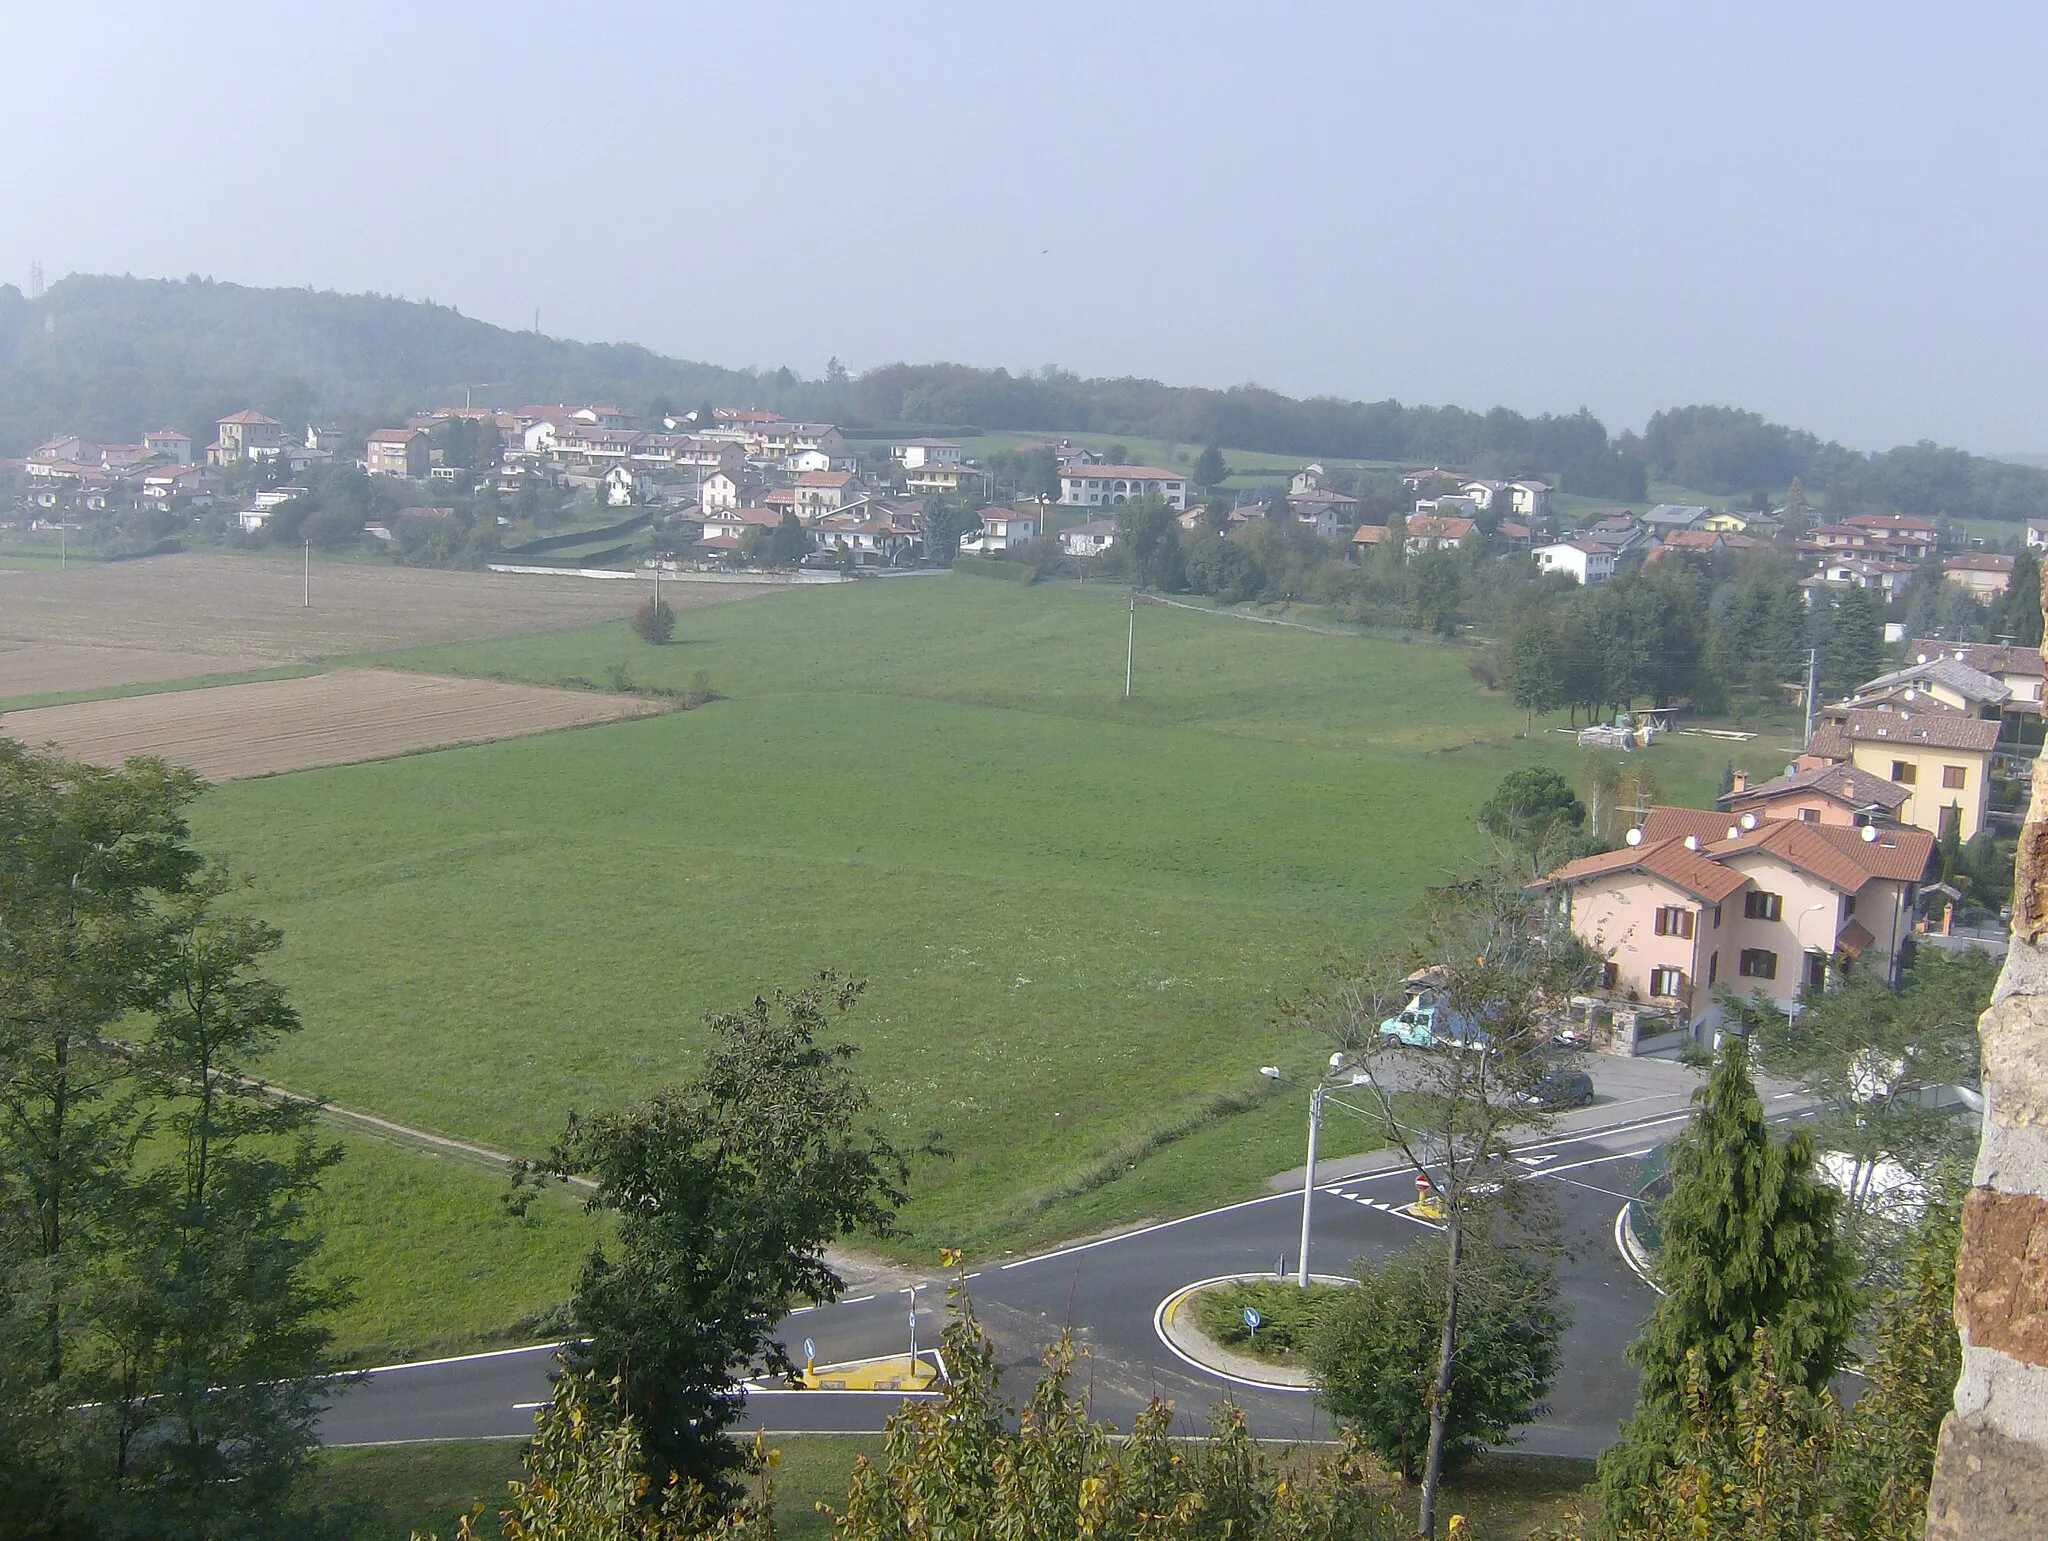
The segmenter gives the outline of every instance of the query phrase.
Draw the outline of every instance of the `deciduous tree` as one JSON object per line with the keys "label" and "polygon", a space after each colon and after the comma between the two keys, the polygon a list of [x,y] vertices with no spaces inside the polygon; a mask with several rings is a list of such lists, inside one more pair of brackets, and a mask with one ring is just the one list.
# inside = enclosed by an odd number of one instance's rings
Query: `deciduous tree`
{"label": "deciduous tree", "polygon": [[793,1305],[834,1299],[844,1285],[823,1254],[828,1242],[854,1232],[886,1233],[902,1196],[908,1162],[889,1140],[865,1124],[870,1098],[851,1072],[852,1046],[820,1040],[857,1001],[863,985],[825,974],[815,984],[707,1017],[712,1043],[699,1074],[623,1111],[572,1120],[544,1163],[521,1177],[587,1174],[597,1183],[587,1207],[617,1215],[617,1243],[596,1248],[582,1269],[571,1305],[582,1341],[567,1354],[572,1368],[613,1383],[612,1417],[633,1417],[641,1431],[652,1479],[674,1472],[724,1498],[744,1457],[724,1433],[740,1413],[739,1380],[752,1369],[794,1370],[773,1328]]}

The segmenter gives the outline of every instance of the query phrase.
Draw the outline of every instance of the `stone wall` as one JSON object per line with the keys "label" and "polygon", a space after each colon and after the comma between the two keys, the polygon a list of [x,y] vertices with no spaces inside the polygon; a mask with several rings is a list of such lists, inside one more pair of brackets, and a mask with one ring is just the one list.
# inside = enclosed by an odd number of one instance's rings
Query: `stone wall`
{"label": "stone wall", "polygon": [[1963,1366],[1953,1409],[1942,1429],[1933,1481],[1928,1534],[1932,1541],[2016,1541],[2048,1535],[2048,757],[2037,763],[2016,870],[2012,943],[1992,1004],[1980,1021],[1987,1109],[1973,1187],[1964,1205],[1955,1312],[1963,1343]]}

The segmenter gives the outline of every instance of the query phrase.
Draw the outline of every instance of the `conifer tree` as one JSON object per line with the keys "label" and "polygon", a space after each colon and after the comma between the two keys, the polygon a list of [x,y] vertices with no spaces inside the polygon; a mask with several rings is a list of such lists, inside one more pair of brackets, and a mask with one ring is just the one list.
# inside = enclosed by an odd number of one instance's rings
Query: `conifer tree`
{"label": "conifer tree", "polygon": [[1691,1399],[1705,1397],[1714,1411],[1726,1410],[1752,1368],[1757,1334],[1769,1342],[1776,1369],[1787,1385],[1818,1395],[1837,1369],[1856,1312],[1848,1258],[1835,1239],[1840,1195],[1816,1173],[1810,1136],[1798,1130],[1781,1142],[1772,1136],[1748,1069],[1748,1040],[1730,1034],[1708,1083],[1698,1092],[1692,1123],[1671,1148],[1672,1189],[1658,1213],[1663,1242],[1656,1269],[1665,1294],[1628,1354],[1641,1371],[1637,1408],[1619,1444],[1601,1458],[1601,1484],[1609,1521],[1617,1526],[1666,1463]]}

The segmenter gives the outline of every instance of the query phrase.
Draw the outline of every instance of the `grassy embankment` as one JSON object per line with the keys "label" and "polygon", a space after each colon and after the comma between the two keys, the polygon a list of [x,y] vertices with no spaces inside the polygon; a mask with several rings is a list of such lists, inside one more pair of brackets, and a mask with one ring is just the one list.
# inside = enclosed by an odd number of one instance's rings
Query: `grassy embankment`
{"label": "grassy embankment", "polygon": [[[885,1127],[908,1144],[937,1129],[950,1154],[918,1164],[898,1255],[928,1260],[944,1242],[984,1255],[1241,1196],[1298,1159],[1299,1099],[1260,1080],[1259,1064],[1313,1065],[1322,1047],[1281,1025],[1275,999],[1312,981],[1331,957],[1391,943],[1409,931],[1421,892],[1481,855],[1471,813],[1505,771],[1536,760],[1575,774],[1583,755],[1560,733],[1519,741],[1520,714],[1470,683],[1465,650],[1292,631],[1160,608],[1139,615],[1138,698],[1121,703],[1124,619],[1119,595],[1067,586],[1031,589],[938,578],[826,588],[684,614],[675,646],[646,648],[620,624],[387,656],[383,662],[545,681],[604,678],[615,664],[647,684],[683,685],[704,668],[729,698],[694,713],[234,784],[212,791],[195,814],[201,841],[257,880],[252,901],[288,935],[277,965],[307,1024],[268,1068],[277,1081],[407,1122],[529,1153],[541,1149],[570,1109],[616,1104],[688,1071],[703,1040],[699,1016],[830,964],[873,981],[850,1031]],[[477,1243],[513,1280],[486,1310],[466,1280],[423,1259],[360,1271],[422,1321],[523,1316],[562,1297],[581,1243],[527,1253],[512,1233]],[[1709,796],[1727,747],[1681,738],[1652,752],[1669,796]],[[362,1324],[364,1350],[404,1335]]]}

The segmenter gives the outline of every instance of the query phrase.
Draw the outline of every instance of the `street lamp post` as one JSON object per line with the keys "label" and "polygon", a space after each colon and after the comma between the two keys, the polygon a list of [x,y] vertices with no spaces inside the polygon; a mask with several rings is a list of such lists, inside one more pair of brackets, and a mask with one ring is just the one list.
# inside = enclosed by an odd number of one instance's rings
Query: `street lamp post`
{"label": "street lamp post", "polygon": [[[1300,1242],[1297,1276],[1298,1286],[1305,1289],[1310,1281],[1310,1255],[1313,1199],[1318,1142],[1327,1084],[1320,1076],[1311,1090],[1306,1159],[1303,1183]],[[1277,1066],[1261,1066],[1260,1075],[1277,1082],[1286,1079]],[[1343,1063],[1344,1055],[1339,1051],[1330,1057],[1327,1073],[1334,1073]]]}
{"label": "street lamp post", "polygon": [[1309,1116],[1307,1158],[1304,1180],[1297,1284],[1305,1290],[1309,1283],[1312,1203],[1318,1136],[1323,1107],[1324,1087],[1320,1082],[1312,1089]]}

